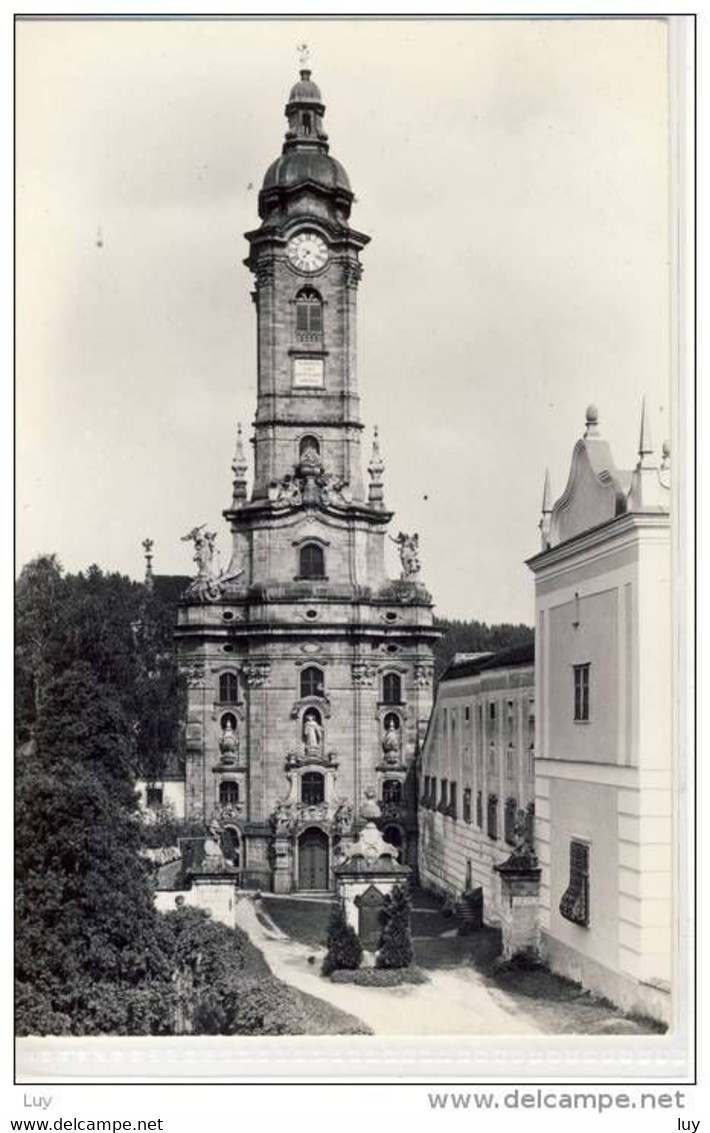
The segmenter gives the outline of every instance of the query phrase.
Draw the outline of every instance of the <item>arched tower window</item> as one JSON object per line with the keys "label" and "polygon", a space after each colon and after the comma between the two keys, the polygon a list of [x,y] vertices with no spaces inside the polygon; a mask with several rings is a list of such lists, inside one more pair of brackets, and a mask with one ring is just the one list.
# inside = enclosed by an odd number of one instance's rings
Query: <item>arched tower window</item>
{"label": "arched tower window", "polygon": [[321,579],[325,578],[325,558],[323,549],[318,543],[306,543],[301,547],[299,555],[299,576],[304,579]]}
{"label": "arched tower window", "polygon": [[322,774],[318,772],[308,772],[303,774],[301,781],[301,802],[307,805],[318,805],[324,801],[324,778]]}
{"label": "arched tower window", "polygon": [[221,805],[236,805],[239,801],[239,784],[235,781],[231,780],[227,780],[220,783],[219,790],[219,800]]}
{"label": "arched tower window", "polygon": [[383,683],[383,699],[385,704],[400,704],[402,701],[402,683],[400,675],[396,673],[388,673],[384,676]]}
{"label": "arched tower window", "polygon": [[300,692],[301,698],[312,697],[322,697],[324,689],[324,678],[323,671],[319,668],[315,666],[308,666],[301,671],[300,678]]}
{"label": "arched tower window", "polygon": [[238,697],[238,684],[236,675],[232,673],[223,673],[219,679],[219,702],[225,704],[233,704],[237,703]]}
{"label": "arched tower window", "polygon": [[304,287],[297,293],[295,302],[296,310],[296,339],[300,342],[321,342],[323,334],[323,306],[320,294],[313,287]]}

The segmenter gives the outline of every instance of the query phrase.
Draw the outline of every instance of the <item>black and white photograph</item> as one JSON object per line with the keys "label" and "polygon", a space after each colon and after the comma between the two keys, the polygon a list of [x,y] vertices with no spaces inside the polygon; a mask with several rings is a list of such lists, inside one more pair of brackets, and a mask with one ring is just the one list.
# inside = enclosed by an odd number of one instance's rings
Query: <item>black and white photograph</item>
{"label": "black and white photograph", "polygon": [[[201,1075],[198,1051],[216,1051],[237,1075],[258,1048],[278,1078],[285,1039],[294,1075],[338,1049],[344,1074],[377,1076],[416,1040],[455,1055],[463,1078],[518,1050],[509,1078],[526,1069],[526,1049],[557,1066],[571,1048],[595,1070],[637,1056],[650,1077],[687,1073],[692,1016],[689,830],[693,767],[688,696],[692,396],[678,282],[688,253],[681,221],[692,161],[682,148],[692,18],[206,18],[20,17],[16,22],[15,1026],[19,1075],[100,1076],[101,1061],[141,1049],[189,1052],[168,1073]],[[372,1050],[391,1052],[379,1071]]]}

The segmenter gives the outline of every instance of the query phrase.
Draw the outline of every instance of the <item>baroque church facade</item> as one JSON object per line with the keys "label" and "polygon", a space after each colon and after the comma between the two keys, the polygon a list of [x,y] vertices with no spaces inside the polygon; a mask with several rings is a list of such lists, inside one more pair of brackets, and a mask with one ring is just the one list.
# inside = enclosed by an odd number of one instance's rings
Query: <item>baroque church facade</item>
{"label": "baroque church facade", "polygon": [[231,504],[223,513],[231,533],[231,559],[225,572],[214,570],[214,533],[197,527],[184,538],[193,541],[197,575],[180,603],[176,636],[180,662],[188,683],[184,815],[213,824],[245,884],[283,892],[332,889],[333,869],[377,802],[383,835],[399,849],[403,863],[417,864],[415,759],[432,707],[433,645],[440,633],[433,626],[432,598],[420,580],[417,536],[397,533],[402,575],[389,579],[384,558],[392,517],[384,499],[383,470],[376,429],[365,483],[357,376],[356,319],[361,254],[370,239],[349,225],[353,196],[346,170],[329,154],[321,93],[304,68],[286,105],[287,128],[282,153],[267,170],[259,197],[260,226],[247,233],[257,328],[257,403],[253,434],[254,476],[250,492],[241,429],[237,439]]}

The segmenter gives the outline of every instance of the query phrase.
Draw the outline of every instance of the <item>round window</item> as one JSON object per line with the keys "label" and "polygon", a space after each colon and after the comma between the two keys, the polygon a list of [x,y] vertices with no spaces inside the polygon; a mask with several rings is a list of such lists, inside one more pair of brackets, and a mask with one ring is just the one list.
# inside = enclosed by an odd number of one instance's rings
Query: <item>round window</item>
{"label": "round window", "polygon": [[228,610],[223,612],[222,617],[224,621],[230,621],[234,619],[234,615],[233,611]]}
{"label": "round window", "polygon": [[234,646],[231,644],[226,644],[222,646],[222,651],[225,653],[233,653],[234,651]]}
{"label": "round window", "polygon": [[394,644],[390,644],[386,646],[386,651],[390,654],[394,654],[398,652],[399,647]]}
{"label": "round window", "polygon": [[390,622],[396,621],[398,616],[396,612],[392,611],[387,611],[385,615],[386,620]]}
{"label": "round window", "polygon": [[314,620],[318,617],[318,613],[315,609],[310,609],[306,611],[306,617],[310,620]]}

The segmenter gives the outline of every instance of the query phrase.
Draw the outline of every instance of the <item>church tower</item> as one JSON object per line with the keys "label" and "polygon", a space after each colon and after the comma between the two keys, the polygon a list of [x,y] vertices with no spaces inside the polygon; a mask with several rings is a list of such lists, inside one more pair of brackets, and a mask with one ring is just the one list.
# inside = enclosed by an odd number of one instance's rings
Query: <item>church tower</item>
{"label": "church tower", "polygon": [[184,537],[193,541],[198,573],[181,602],[176,633],[182,667],[188,678],[186,814],[219,825],[225,850],[242,873],[243,883],[281,892],[331,889],[335,866],[348,843],[379,805],[379,824],[386,838],[400,849],[402,862],[416,865],[416,789],[413,763],[432,706],[433,601],[419,579],[418,538],[401,533],[396,536],[402,566],[400,579],[390,581],[385,570],[385,546],[392,516],[385,506],[382,461],[375,429],[365,485],[356,361],[356,318],[361,253],[370,239],[349,225],[353,195],[345,168],[330,154],[321,93],[304,68],[286,104],[287,129],[281,154],[267,170],[259,197],[260,226],[246,234],[256,316],[258,389],[253,438],[255,476],[249,493],[243,439],[238,430],[231,505],[223,512],[231,533],[231,559],[223,574],[214,570],[214,533],[198,527]]}

